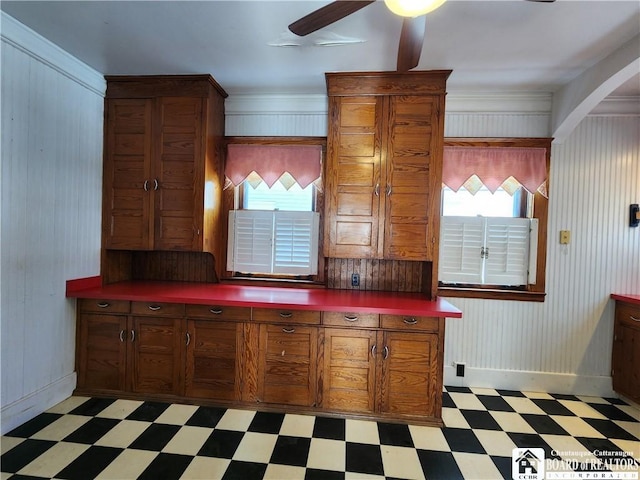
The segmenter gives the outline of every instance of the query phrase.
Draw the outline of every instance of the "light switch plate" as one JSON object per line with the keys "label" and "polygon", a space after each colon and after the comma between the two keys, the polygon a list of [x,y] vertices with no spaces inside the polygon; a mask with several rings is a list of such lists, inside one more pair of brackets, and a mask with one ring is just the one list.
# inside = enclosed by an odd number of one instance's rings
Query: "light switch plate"
{"label": "light switch plate", "polygon": [[570,242],[570,231],[566,230],[561,230],[560,233],[560,244],[569,244]]}

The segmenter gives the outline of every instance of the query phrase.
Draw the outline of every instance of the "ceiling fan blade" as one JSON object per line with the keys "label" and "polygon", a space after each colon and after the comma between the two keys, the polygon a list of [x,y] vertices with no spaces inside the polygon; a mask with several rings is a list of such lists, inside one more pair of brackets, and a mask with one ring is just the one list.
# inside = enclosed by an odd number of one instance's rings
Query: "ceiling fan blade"
{"label": "ceiling fan blade", "polygon": [[329,25],[375,2],[375,0],[337,0],[303,17],[289,25],[289,30],[293,33],[299,36],[304,36]]}
{"label": "ceiling fan blade", "polygon": [[403,22],[398,51],[397,66],[397,71],[401,72],[410,70],[418,65],[424,40],[426,21],[426,16],[414,17],[416,18],[404,17]]}

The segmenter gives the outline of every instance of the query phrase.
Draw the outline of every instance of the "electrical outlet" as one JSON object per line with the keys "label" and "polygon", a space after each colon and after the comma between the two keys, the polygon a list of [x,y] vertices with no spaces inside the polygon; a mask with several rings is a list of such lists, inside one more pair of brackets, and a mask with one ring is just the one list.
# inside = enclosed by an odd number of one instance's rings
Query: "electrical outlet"
{"label": "electrical outlet", "polygon": [[359,287],[360,285],[360,277],[358,273],[353,273],[351,277],[351,286],[354,287]]}
{"label": "electrical outlet", "polygon": [[464,377],[465,375],[465,363],[457,363],[455,364],[456,370],[456,376],[459,377]]}

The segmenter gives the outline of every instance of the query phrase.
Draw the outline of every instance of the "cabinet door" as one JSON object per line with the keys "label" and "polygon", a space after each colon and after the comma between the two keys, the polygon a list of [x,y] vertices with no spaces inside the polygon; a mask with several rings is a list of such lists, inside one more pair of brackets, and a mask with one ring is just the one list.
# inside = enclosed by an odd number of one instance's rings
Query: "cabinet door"
{"label": "cabinet door", "polygon": [[136,316],[133,320],[130,346],[131,352],[130,365],[132,390],[136,393],[177,394],[181,393],[180,382],[180,371],[182,364],[182,353],[186,340],[181,336],[180,326],[181,320],[176,318],[148,317]]}
{"label": "cabinet door", "polygon": [[438,356],[438,334],[424,334],[413,332],[384,332],[382,359],[381,390],[381,402],[380,411],[384,413],[403,414],[421,416],[439,416],[441,405],[441,387],[439,387]]}
{"label": "cabinet door", "polygon": [[153,238],[150,231],[152,217],[152,201],[149,191],[153,186],[150,182],[152,178],[151,166],[152,122],[153,101],[149,99],[111,99],[106,101],[107,114],[105,127],[106,135],[103,188],[103,232],[105,248],[130,250],[151,249]]}
{"label": "cabinet door", "polygon": [[329,131],[326,174],[327,190],[325,221],[325,256],[343,258],[376,258],[378,249],[379,215],[381,188],[383,181],[381,167],[381,138],[383,101],[382,97],[365,96],[361,97],[329,97],[330,123]]}
{"label": "cabinet door", "polygon": [[258,372],[258,399],[263,402],[307,406],[315,406],[316,398],[317,327],[276,325],[262,324],[260,329]]}
{"label": "cabinet door", "polygon": [[153,165],[154,208],[155,212],[154,229],[155,239],[154,246],[155,250],[198,250],[199,242],[203,227],[204,191],[204,163],[203,105],[204,99],[195,97],[160,97],[157,102],[156,128],[157,132],[157,151]]}
{"label": "cabinet door", "polygon": [[640,320],[632,320],[640,318],[640,310],[629,305],[622,305],[616,304],[616,316],[614,332],[614,340],[612,362],[613,389],[635,401],[640,401]]}
{"label": "cabinet door", "polygon": [[126,350],[128,337],[127,322],[127,316],[123,315],[91,314],[85,312],[79,316],[79,330],[77,352],[78,389],[112,392],[117,392],[126,390]]}
{"label": "cabinet door", "polygon": [[443,147],[438,144],[438,96],[390,96],[389,101],[389,138],[386,157],[387,181],[385,188],[386,205],[384,223],[384,258],[399,260],[418,260],[429,261],[433,259],[434,245],[436,241],[436,218],[440,213],[440,168],[437,152]]}
{"label": "cabinet door", "polygon": [[187,347],[186,354],[185,395],[189,397],[198,397],[231,401],[240,399],[240,384],[238,380],[240,369],[239,361],[240,357],[238,353],[242,347],[242,324],[233,322],[201,320],[188,320],[187,331]]}
{"label": "cabinet door", "polygon": [[322,407],[326,409],[366,413],[375,411],[376,400],[376,344],[377,332],[369,330],[326,328],[324,332],[324,353],[322,379]]}

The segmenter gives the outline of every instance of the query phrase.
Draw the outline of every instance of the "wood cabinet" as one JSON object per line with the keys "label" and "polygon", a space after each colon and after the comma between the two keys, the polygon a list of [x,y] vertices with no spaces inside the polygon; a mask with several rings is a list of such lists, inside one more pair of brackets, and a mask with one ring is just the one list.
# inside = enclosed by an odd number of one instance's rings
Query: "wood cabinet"
{"label": "wood cabinet", "polygon": [[78,301],[78,316],[76,358],[77,382],[78,389],[110,393],[126,391],[127,387],[127,340],[129,339],[128,316],[130,309],[130,301],[97,300],[83,299]]}
{"label": "wood cabinet", "polygon": [[616,305],[614,327],[614,340],[612,354],[612,367],[613,389],[622,395],[636,402],[640,402],[640,306],[617,300]]}
{"label": "wood cabinet", "polygon": [[258,386],[257,398],[259,402],[305,406],[315,406],[316,398],[317,327],[291,324],[287,325],[262,324],[259,329]]}
{"label": "wood cabinet", "polygon": [[380,321],[384,329],[346,328],[325,327],[321,333],[322,357],[322,369],[319,382],[321,386],[321,407],[331,410],[387,415],[391,417],[424,418],[439,419],[442,405],[442,363],[444,322],[437,318],[382,315]]}
{"label": "wood cabinet", "polygon": [[297,411],[323,411],[384,419],[388,421],[404,420],[439,425],[441,420],[444,319],[357,312],[327,312],[229,306],[216,306],[129,301],[80,300],[79,304],[77,356],[78,394],[125,395],[136,398],[170,398],[243,405],[287,406]]}
{"label": "wood cabinet", "polygon": [[221,152],[224,133],[224,99],[227,95],[209,75],[190,76],[108,77],[105,104],[105,150],[103,184],[103,248],[115,250],[169,250],[210,252],[220,259],[221,240],[217,227],[220,211],[223,178]]}
{"label": "wood cabinet", "polygon": [[180,309],[184,310],[184,304],[148,304],[124,301],[82,300],[79,305],[77,358],[78,390],[107,393],[125,392],[181,395],[181,367],[182,355],[181,316]]}
{"label": "wood cabinet", "polygon": [[131,355],[129,363],[131,371],[131,391],[137,393],[149,393],[178,395],[182,393],[181,376],[182,361],[185,342],[181,326],[184,309],[184,304],[172,304],[133,302],[132,306],[130,351]]}
{"label": "wood cabinet", "polygon": [[187,345],[185,363],[185,393],[186,397],[204,398],[229,401],[241,400],[241,380],[243,341],[243,322],[249,322],[251,317],[251,309],[244,307],[230,307],[195,305],[187,305]]}
{"label": "wood cabinet", "polygon": [[326,169],[326,195],[324,252],[327,257],[350,258],[378,258],[404,260],[433,261],[437,256],[437,240],[439,225],[441,170],[443,139],[445,83],[450,71],[431,72],[346,74],[326,74],[329,99],[329,128]]}

